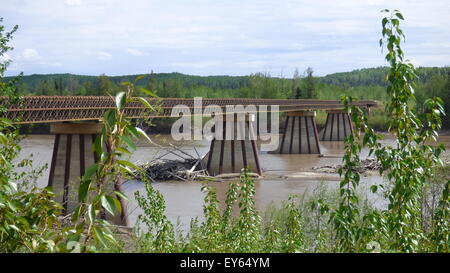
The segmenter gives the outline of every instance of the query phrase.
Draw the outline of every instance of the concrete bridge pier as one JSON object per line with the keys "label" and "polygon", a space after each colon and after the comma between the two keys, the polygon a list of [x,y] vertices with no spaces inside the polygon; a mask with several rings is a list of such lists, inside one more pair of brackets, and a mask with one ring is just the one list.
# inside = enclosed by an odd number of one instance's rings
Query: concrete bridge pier
{"label": "concrete bridge pier", "polygon": [[[232,122],[225,120],[233,116],[224,116],[222,123],[223,128],[222,132],[223,136],[221,139],[215,138],[212,139],[209,152],[204,158],[205,162],[204,163],[210,175],[216,175],[226,173],[239,173],[245,166],[251,172],[262,174],[259,159],[259,152],[257,148],[255,126],[256,128],[256,120],[254,114],[246,114],[245,117],[238,115],[234,115]],[[219,123],[216,123],[215,128],[219,128]]]}
{"label": "concrete bridge pier", "polygon": [[48,182],[48,186],[52,187],[57,199],[64,206],[64,213],[67,213],[77,205],[77,194],[80,181],[85,172],[88,167],[97,161],[96,156],[92,150],[92,144],[95,140],[96,136],[101,133],[102,124],[98,123],[54,123],[50,125],[50,133],[55,134],[55,138]]}
{"label": "concrete bridge pier", "polygon": [[349,114],[344,110],[329,110],[327,116],[325,126],[320,133],[321,137],[320,141],[343,141],[348,135],[352,134],[353,130],[353,126]]}
{"label": "concrete bridge pier", "polygon": [[296,111],[294,112],[288,112],[285,122],[284,129],[278,149],[272,153],[287,154],[321,154],[319,139],[315,118],[315,111]]}

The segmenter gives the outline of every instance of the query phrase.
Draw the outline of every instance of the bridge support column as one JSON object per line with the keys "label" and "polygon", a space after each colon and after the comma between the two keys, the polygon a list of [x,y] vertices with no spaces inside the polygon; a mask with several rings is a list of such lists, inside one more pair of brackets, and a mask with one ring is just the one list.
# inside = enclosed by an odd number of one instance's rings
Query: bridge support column
{"label": "bridge support column", "polygon": [[[256,124],[255,115],[251,114],[247,115],[243,118],[235,117],[233,122],[228,122],[228,127],[225,119],[222,124],[223,132],[222,139],[213,138],[211,142],[209,153],[205,156],[206,164],[205,164],[210,175],[216,175],[224,173],[239,173],[244,167],[248,168],[250,172],[255,172],[261,175],[262,173],[259,160],[259,154],[256,142],[256,134],[255,130]],[[216,123],[216,130],[218,126]],[[229,138],[226,136],[232,136]]]}
{"label": "bridge support column", "polygon": [[348,113],[344,110],[329,110],[327,116],[325,126],[321,132],[321,141],[343,141],[348,135],[352,134],[353,130],[352,122]]}
{"label": "bridge support column", "polygon": [[55,193],[56,197],[60,201],[64,208],[65,214],[77,204],[77,194],[72,194],[77,192],[81,177],[83,176],[86,168],[97,161],[96,157],[91,147],[97,135],[101,133],[102,124],[96,123],[55,123],[50,125],[50,132],[55,135],[55,139],[54,143],[49,175],[48,186],[52,187]]}
{"label": "bridge support column", "polygon": [[281,142],[278,149],[273,153],[288,154],[321,154],[318,134],[315,119],[315,112],[311,111],[297,111],[295,112],[288,112],[285,120],[284,131],[281,137]]}

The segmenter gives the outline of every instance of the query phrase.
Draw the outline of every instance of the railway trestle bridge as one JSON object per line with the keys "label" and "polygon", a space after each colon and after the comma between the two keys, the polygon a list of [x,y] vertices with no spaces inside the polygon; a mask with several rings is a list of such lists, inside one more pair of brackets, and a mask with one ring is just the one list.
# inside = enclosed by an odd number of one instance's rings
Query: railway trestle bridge
{"label": "railway trestle bridge", "polygon": [[[337,100],[291,99],[224,98],[202,99],[202,104],[198,110],[194,98],[147,98],[148,102],[155,106],[156,111],[150,111],[139,102],[126,104],[125,109],[127,116],[134,119],[173,117],[172,113],[173,109],[181,105],[190,109],[192,113],[205,112],[213,106],[222,108],[225,114],[226,107],[232,105],[253,106],[267,106],[267,112],[263,113],[247,114],[244,119],[234,119],[234,131],[238,128],[245,128],[248,132],[241,140],[220,138],[213,138],[211,142],[209,152],[204,158],[204,164],[211,175],[239,172],[243,167],[247,167],[257,173],[262,174],[256,137],[259,125],[254,115],[269,114],[274,111],[286,112],[286,118],[282,127],[281,136],[278,147],[273,153],[288,154],[321,154],[320,141],[343,141],[353,130],[352,122],[342,103]],[[91,148],[92,143],[101,130],[101,122],[105,111],[115,108],[115,103],[113,97],[101,96],[25,96],[20,105],[10,105],[4,115],[7,119],[15,120],[20,117],[17,123],[24,124],[50,123],[50,132],[55,135],[48,182],[48,186],[54,186],[58,182],[64,190],[62,203],[67,208],[69,189],[69,180],[83,176],[87,166],[97,161],[96,157]],[[328,113],[324,128],[318,133],[314,115],[316,110],[324,110]],[[363,100],[353,102],[352,105],[369,108],[378,106],[376,101]],[[224,126],[223,134],[230,134],[234,136],[237,132],[227,132],[229,126]],[[0,97],[0,105],[4,105],[8,102],[5,97]]]}

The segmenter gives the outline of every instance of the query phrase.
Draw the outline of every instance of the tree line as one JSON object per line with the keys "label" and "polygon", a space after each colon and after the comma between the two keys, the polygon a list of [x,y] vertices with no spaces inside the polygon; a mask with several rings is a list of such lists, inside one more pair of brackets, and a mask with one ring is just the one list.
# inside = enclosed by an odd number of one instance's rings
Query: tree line
{"label": "tree line", "polygon": [[[204,95],[210,97],[241,97],[245,96],[275,98],[323,98],[340,97],[341,93],[354,92],[360,92],[371,98],[384,100],[383,91],[386,85],[385,76],[388,72],[388,67],[367,68],[355,70],[349,72],[335,73],[320,77],[315,76],[313,69],[309,67],[301,74],[296,68],[292,78],[274,77],[269,73],[256,73],[246,76],[197,76],[178,73],[156,73],[152,71],[137,82],[137,86],[141,86],[156,91],[160,97],[186,97],[196,95]],[[97,76],[91,76],[68,74],[48,74],[44,75],[35,74],[23,76],[18,86],[20,93],[26,95],[104,95],[110,93],[115,93],[120,90],[120,83],[134,79],[138,75],[110,76],[104,74]],[[439,93],[447,79],[450,67],[418,67],[419,89],[426,89],[428,93]],[[367,91],[374,91],[375,94],[371,94]]]}
{"label": "tree line", "polygon": [[[256,73],[246,76],[195,76],[178,73],[150,73],[141,78],[136,84],[137,88],[142,87],[152,91],[160,97],[172,97],[187,98],[199,96],[206,98],[264,98],[287,99],[316,99],[339,100],[342,95],[351,96],[356,99],[370,99],[385,102],[388,98],[385,76],[389,71],[387,67],[367,68],[341,73],[336,73],[320,77],[314,76],[314,70],[309,67],[304,72],[294,71],[292,78],[274,77],[269,73]],[[80,96],[114,95],[122,90],[121,82],[132,81],[137,75],[111,76],[103,75],[97,76],[91,76],[67,74],[25,75],[16,85],[21,95],[57,95],[66,96],[71,95]],[[423,111],[423,104],[429,98],[437,96],[443,98],[446,110],[450,113],[450,67],[421,67],[417,69],[419,75],[416,90],[416,111]],[[450,118],[444,118],[444,128],[450,128]]]}

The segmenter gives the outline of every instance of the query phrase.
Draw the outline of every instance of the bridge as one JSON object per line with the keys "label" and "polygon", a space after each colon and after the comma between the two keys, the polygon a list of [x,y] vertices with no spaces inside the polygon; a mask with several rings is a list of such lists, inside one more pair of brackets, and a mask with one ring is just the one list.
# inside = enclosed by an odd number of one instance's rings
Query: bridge
{"label": "bridge", "polygon": [[[43,123],[97,120],[101,120],[106,110],[115,108],[115,103],[113,98],[108,96],[27,96],[22,99],[21,105],[15,105],[9,106],[6,117],[12,120],[16,120],[20,114],[21,120],[16,123],[22,124]],[[258,106],[263,105],[278,105],[281,112],[311,111],[318,110],[336,110],[343,109],[343,104],[337,100],[294,99],[268,99],[246,98],[221,98],[207,99],[203,98],[202,111],[208,106],[217,105],[225,110],[225,106],[230,105],[241,105],[245,106],[252,105]],[[147,98],[150,104],[158,107],[160,111],[150,112],[139,102],[129,103],[125,106],[127,117],[134,118],[171,117],[171,110],[178,105],[184,105],[192,109],[195,107],[193,98]],[[366,100],[363,100],[352,103],[355,105],[368,108],[377,106],[376,101]],[[4,105],[8,102],[5,97],[0,97],[0,106]]]}
{"label": "bridge", "polygon": [[[91,144],[101,131],[101,121],[106,110],[115,108],[114,98],[105,96],[25,96],[19,105],[9,105],[4,117],[11,119],[20,124],[51,123],[50,130],[55,136],[48,185],[62,184],[63,194],[62,200],[63,206],[67,209],[69,186],[69,181],[82,176],[86,167],[97,161],[96,155],[92,152]],[[227,106],[232,105],[253,106],[279,106],[275,108],[269,107],[267,111],[287,112],[278,148],[273,153],[288,154],[321,154],[320,147],[320,141],[342,141],[348,135],[352,133],[353,127],[349,116],[341,102],[337,100],[293,99],[222,98],[202,99],[202,104],[198,106],[193,98],[146,98],[151,105],[155,106],[156,111],[150,111],[139,102],[126,103],[125,110],[128,117],[137,119],[146,118],[159,118],[172,117],[172,110],[180,105],[192,110],[208,111],[211,106],[218,106],[225,112]],[[234,138],[230,140],[213,138],[211,142],[209,152],[204,158],[204,164],[210,174],[215,175],[223,173],[235,173],[246,167],[262,175],[259,159],[259,152],[257,147],[255,130],[257,126],[254,114],[246,115],[244,120],[232,120],[236,124],[230,133],[235,137],[237,128],[243,128],[248,132],[241,141]],[[328,114],[325,126],[319,134],[315,120],[315,110],[326,110]],[[378,103],[369,100],[353,101],[353,105],[367,108],[376,107]],[[7,98],[0,96],[0,105],[7,106]],[[227,134],[228,126],[223,126],[223,135]],[[195,115],[196,111],[191,111],[189,115]]]}

